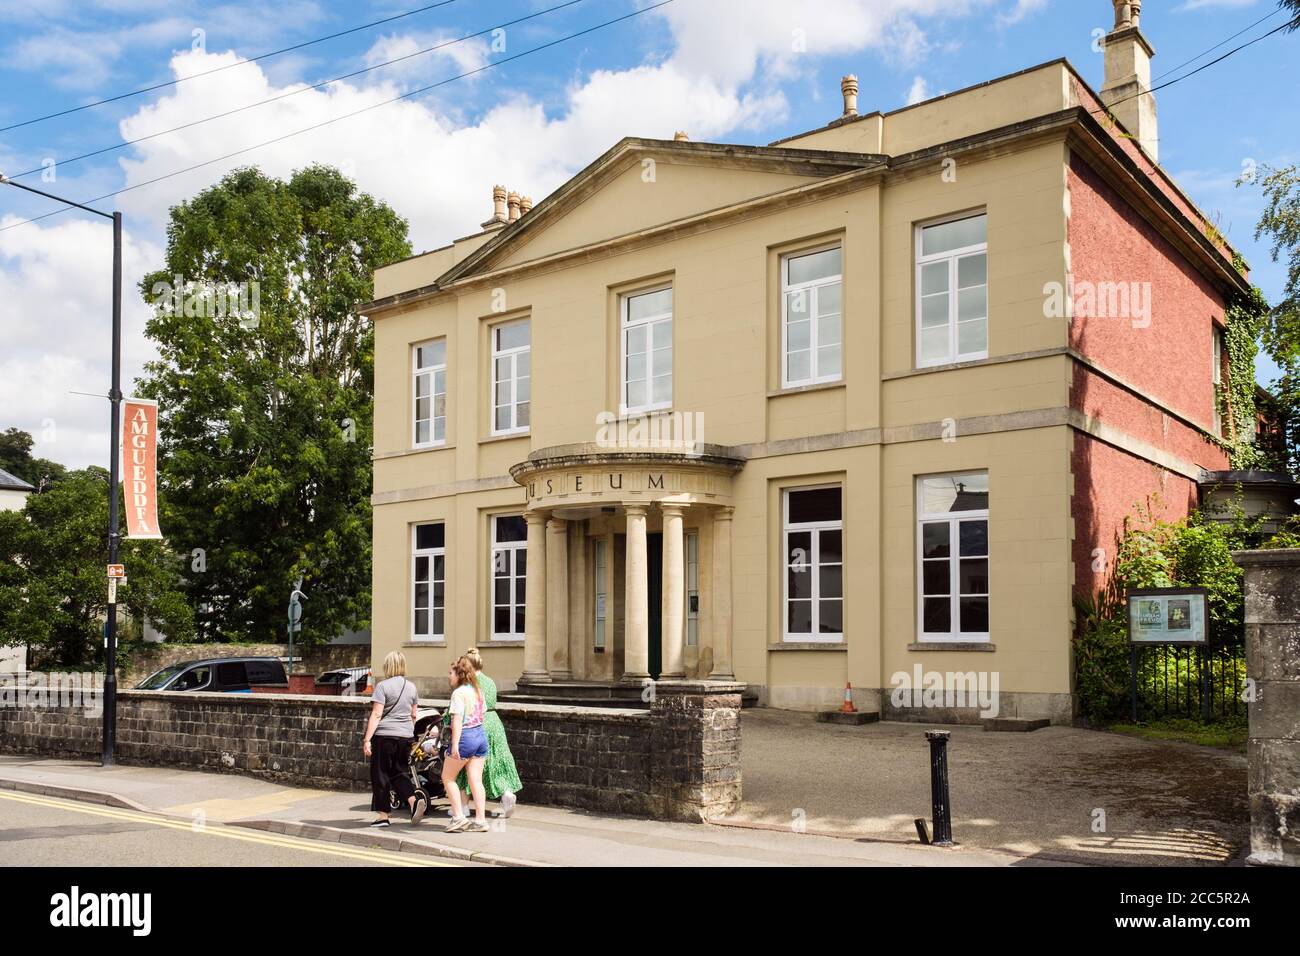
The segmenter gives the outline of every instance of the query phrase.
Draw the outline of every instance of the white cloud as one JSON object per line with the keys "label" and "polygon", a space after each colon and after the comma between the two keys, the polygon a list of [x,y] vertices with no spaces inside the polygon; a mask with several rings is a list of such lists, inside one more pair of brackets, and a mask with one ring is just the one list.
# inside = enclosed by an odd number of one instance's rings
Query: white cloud
{"label": "white cloud", "polygon": [[[415,72],[383,70],[135,145],[117,164],[130,190],[119,197],[132,242],[126,264],[128,383],[151,349],[141,334],[146,310],[133,289],[142,273],[159,265],[168,209],[238,166],[254,164],[280,178],[316,161],[335,165],[410,221],[414,248],[428,249],[474,231],[491,212],[491,186],[500,182],[539,201],[625,134],[669,138],[680,128],[696,140],[717,140],[782,121],[790,110],[782,83],[810,83],[824,57],[869,51],[901,64],[913,62],[932,46],[923,24],[1005,9],[1013,0],[749,0],[741,15],[732,3],[692,0],[653,13],[669,31],[668,54],[627,68],[578,74],[557,102],[543,103],[524,86],[511,89],[480,83],[473,100],[460,96],[461,83],[442,88],[439,97],[404,100],[147,186],[142,184],[182,169],[393,98],[411,87],[427,57],[410,60]],[[14,304],[18,316],[43,316],[19,332],[8,327],[0,399],[11,423],[36,430],[50,416],[59,423],[57,447],[37,446],[40,454],[75,465],[104,460],[108,415],[93,399],[67,396],[68,388],[106,389],[107,241],[99,225],[59,219],[0,233],[0,301]],[[120,122],[122,137],[133,139],[305,87],[253,63],[171,87]],[[192,51],[187,44],[170,62],[175,75],[189,75],[238,60],[235,53]],[[373,43],[368,62],[389,59],[437,42],[432,36],[395,33]],[[482,44],[466,43],[446,48],[443,74],[474,69],[489,55]],[[214,52],[229,45],[222,25],[232,6],[206,13],[207,49]],[[490,92],[497,98],[467,118],[461,114]],[[286,1],[292,10],[311,10],[311,3]],[[259,46],[255,38],[243,37],[240,45]]]}
{"label": "white cloud", "polygon": [[998,21],[1001,26],[1008,26],[1018,23],[1030,15],[1039,11],[1046,7],[1048,0],[1016,0],[1014,7],[1009,11],[999,15]]}
{"label": "white cloud", "polygon": [[365,54],[365,65],[370,67],[404,57],[410,58],[375,71],[374,76],[388,79],[416,82],[423,86],[443,77],[434,75],[431,67],[444,62],[451,65],[457,75],[480,69],[488,62],[491,51],[488,42],[480,37],[454,42],[457,36],[447,33],[430,34],[395,34],[379,37]]}
{"label": "white cloud", "polygon": [[[49,225],[34,225],[0,231],[0,302],[4,302],[3,348],[0,352],[0,401],[3,427],[16,426],[32,433],[36,440],[35,454],[73,466],[107,465],[109,406],[106,398],[97,399],[74,392],[108,393],[111,338],[111,225],[72,219]],[[149,311],[134,289],[134,281],[160,260],[160,250],[126,235],[123,252],[123,388],[127,393],[151,351],[143,333]],[[20,220],[6,215],[0,223],[5,227]]]}
{"label": "white cloud", "polygon": [[930,98],[930,94],[927,82],[923,76],[916,75],[908,91],[906,101],[909,106],[923,101]]}

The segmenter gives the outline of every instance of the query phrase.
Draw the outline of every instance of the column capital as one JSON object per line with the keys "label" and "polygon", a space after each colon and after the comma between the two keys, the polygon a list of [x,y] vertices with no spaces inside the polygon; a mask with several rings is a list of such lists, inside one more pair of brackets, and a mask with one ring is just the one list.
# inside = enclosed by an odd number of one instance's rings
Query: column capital
{"label": "column capital", "polygon": [[726,505],[714,506],[713,513],[713,521],[729,521],[733,519],[735,510],[734,506]]}
{"label": "column capital", "polygon": [[555,534],[558,533],[567,533],[569,521],[566,519],[556,517],[553,515],[547,518],[546,525],[548,532]]}
{"label": "column capital", "polygon": [[549,519],[550,513],[546,511],[538,511],[528,510],[523,514],[527,524],[532,525],[543,524]]}
{"label": "column capital", "polygon": [[625,504],[624,509],[627,516],[645,517],[648,512],[648,505],[640,504]]}
{"label": "column capital", "polygon": [[660,512],[665,515],[671,515],[682,516],[689,506],[681,503],[665,502],[660,502],[658,505]]}

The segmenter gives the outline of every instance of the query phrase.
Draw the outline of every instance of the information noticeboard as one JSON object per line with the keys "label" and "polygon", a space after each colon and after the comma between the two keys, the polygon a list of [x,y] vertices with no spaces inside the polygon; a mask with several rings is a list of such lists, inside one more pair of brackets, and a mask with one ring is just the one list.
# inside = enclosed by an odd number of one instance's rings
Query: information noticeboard
{"label": "information noticeboard", "polygon": [[1129,640],[1132,645],[1158,644],[1203,645],[1208,642],[1208,591],[1203,588],[1151,588],[1147,589],[1130,589],[1126,592],[1128,611]]}

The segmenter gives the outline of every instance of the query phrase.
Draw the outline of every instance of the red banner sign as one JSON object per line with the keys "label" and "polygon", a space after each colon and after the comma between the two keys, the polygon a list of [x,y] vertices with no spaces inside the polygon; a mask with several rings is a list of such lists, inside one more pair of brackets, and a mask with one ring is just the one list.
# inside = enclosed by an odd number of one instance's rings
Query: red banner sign
{"label": "red banner sign", "polygon": [[123,400],[123,429],[122,450],[126,529],[127,537],[142,539],[162,539],[158,523],[156,467],[157,439],[157,402],[128,398]]}

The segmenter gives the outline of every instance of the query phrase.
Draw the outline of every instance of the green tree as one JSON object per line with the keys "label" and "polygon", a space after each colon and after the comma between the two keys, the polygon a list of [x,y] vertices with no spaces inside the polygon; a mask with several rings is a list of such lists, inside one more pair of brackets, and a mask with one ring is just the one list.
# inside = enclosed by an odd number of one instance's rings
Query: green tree
{"label": "green tree", "polygon": [[[301,575],[307,597],[301,639],[308,644],[369,623],[370,592],[373,335],[355,307],[373,297],[373,269],[410,254],[406,222],[332,168],[313,166],[282,182],[253,169],[240,169],[171,212],[165,268],[142,279],[141,290],[155,310],[147,329],[161,357],[148,365],[138,390],[160,404],[160,521],[170,543],[186,557],[184,590],[198,615],[200,638],[222,640],[283,640],[288,593]],[[222,298],[241,289],[237,310]]]}
{"label": "green tree", "polygon": [[[108,472],[100,468],[70,472],[43,494],[29,496],[23,511],[0,512],[0,644],[28,644],[35,667],[103,666],[103,627],[107,612],[106,549]],[[127,582],[119,587],[118,602],[127,611],[121,633],[123,654],[141,639],[146,618],[171,640],[184,641],[193,638],[193,617],[180,587],[179,561],[162,542],[126,540],[121,547],[121,560],[126,569]]]}
{"label": "green tree", "polygon": [[1260,167],[1259,183],[1265,199],[1265,209],[1256,228],[1256,239],[1267,237],[1271,240],[1271,256],[1274,262],[1285,259],[1287,263],[1287,280],[1281,297],[1266,314],[1261,330],[1262,345],[1279,367],[1281,375],[1272,386],[1282,417],[1288,464],[1293,474],[1300,475],[1300,165],[1283,168]]}
{"label": "green tree", "polygon": [[45,485],[63,478],[66,471],[63,465],[41,458],[35,458],[30,454],[35,442],[31,433],[11,427],[0,433],[0,468],[41,490]]}

